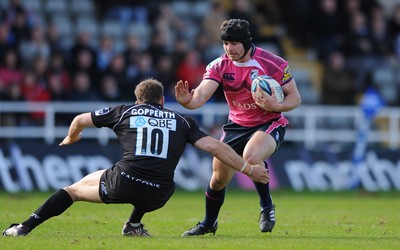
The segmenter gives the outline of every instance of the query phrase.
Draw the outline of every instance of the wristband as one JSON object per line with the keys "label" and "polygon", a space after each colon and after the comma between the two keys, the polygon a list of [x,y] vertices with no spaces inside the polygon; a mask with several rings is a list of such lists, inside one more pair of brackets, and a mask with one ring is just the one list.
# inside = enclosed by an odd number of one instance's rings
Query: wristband
{"label": "wristband", "polygon": [[242,167],[240,171],[240,172],[244,173],[243,172],[247,166],[247,162],[246,160]]}
{"label": "wristband", "polygon": [[248,171],[248,176],[250,176],[253,170],[253,166],[254,167],[252,164],[249,172]]}

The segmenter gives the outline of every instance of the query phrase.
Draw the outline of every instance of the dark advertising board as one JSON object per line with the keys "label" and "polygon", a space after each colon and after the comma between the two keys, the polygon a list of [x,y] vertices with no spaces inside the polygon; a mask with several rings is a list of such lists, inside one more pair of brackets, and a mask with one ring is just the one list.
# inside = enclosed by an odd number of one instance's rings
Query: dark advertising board
{"label": "dark advertising board", "polygon": [[[364,160],[356,166],[351,162],[352,151],[332,152],[328,150],[308,151],[301,147],[291,147],[287,146],[280,149],[269,161],[272,188],[288,188],[300,191],[306,190],[315,191],[333,191],[346,190],[352,188],[351,183],[356,176],[360,188],[370,191],[400,190],[400,163],[398,159],[398,152],[383,149],[375,150],[367,150]],[[13,192],[37,190],[44,191],[54,190],[71,184],[77,181],[87,174],[97,170],[111,167],[122,155],[121,149],[117,143],[112,141],[107,146],[102,146],[95,141],[83,140],[73,145],[61,147],[57,145],[48,145],[40,141],[29,140],[16,142],[0,142],[0,191]],[[212,157],[188,145],[177,167],[175,174],[175,181],[178,187],[189,191],[205,189],[212,172],[211,167]],[[247,176],[239,173],[234,177],[231,185],[243,189],[254,189],[253,184]]]}

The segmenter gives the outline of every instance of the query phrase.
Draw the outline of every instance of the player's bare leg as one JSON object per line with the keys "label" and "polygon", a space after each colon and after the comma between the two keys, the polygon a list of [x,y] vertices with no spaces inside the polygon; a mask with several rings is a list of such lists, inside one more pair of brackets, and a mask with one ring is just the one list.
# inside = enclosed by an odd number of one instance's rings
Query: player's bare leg
{"label": "player's bare leg", "polygon": [[3,231],[3,236],[25,236],[42,223],[52,217],[60,215],[76,201],[101,202],[98,192],[100,176],[105,170],[100,170],[86,176],[79,181],[69,186],[57,191],[47,200],[25,221],[20,224],[14,223],[10,227]]}
{"label": "player's bare leg", "polygon": [[[243,156],[250,164],[254,164],[259,163],[268,158],[272,155],[276,148],[276,143],[274,139],[271,135],[261,131],[255,133],[247,144],[244,150]],[[260,221],[260,232],[271,232],[274,227],[276,222],[275,213],[275,206],[272,201],[272,198],[270,192],[269,183],[265,184],[253,182],[255,186],[260,199],[260,205],[261,209],[259,223]],[[266,161],[264,161],[266,169],[268,167]]]}

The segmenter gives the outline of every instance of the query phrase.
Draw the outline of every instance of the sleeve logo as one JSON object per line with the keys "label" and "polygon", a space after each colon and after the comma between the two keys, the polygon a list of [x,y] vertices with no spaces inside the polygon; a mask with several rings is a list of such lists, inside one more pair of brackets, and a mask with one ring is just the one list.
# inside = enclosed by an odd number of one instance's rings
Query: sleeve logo
{"label": "sleeve logo", "polygon": [[105,108],[101,109],[95,111],[95,116],[99,116],[104,115],[108,113],[109,113],[110,109],[111,108]]}

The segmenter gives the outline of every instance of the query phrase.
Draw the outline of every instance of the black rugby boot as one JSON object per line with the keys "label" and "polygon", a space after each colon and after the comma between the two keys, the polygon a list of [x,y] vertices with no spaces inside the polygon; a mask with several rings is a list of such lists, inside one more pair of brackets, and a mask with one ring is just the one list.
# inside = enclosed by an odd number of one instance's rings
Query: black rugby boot
{"label": "black rugby boot", "polygon": [[268,209],[264,209],[260,214],[260,221],[259,219],[260,225],[260,231],[263,232],[272,232],[272,230],[274,227],[276,222],[275,213],[275,205],[272,205],[272,207]]}
{"label": "black rugby boot", "polygon": [[214,236],[218,228],[218,222],[214,222],[216,223],[211,227],[206,227],[200,222],[182,234],[182,236],[195,236],[204,235],[208,233],[213,233]]}

